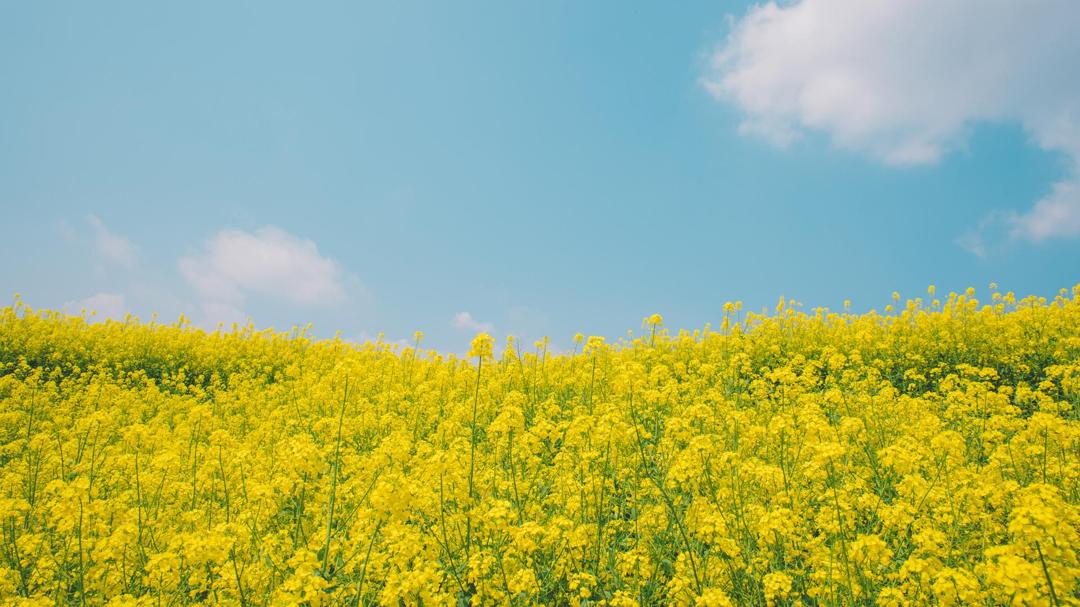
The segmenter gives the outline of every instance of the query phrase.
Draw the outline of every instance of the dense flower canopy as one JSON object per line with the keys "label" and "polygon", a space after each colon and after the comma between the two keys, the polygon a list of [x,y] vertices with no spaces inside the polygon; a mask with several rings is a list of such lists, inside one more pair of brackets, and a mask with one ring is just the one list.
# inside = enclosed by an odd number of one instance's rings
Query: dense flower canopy
{"label": "dense flower canopy", "polygon": [[173,605],[206,602],[230,605],[500,604],[602,605],[1053,605],[1080,604],[1080,291],[1079,287],[1052,300],[998,294],[981,304],[970,291],[940,300],[897,302],[885,313],[803,312],[791,301],[761,315],[725,304],[719,326],[671,334],[658,314],[646,318],[641,336],[614,342],[578,335],[571,352],[552,354],[545,339],[528,349],[513,340],[496,356],[492,338],[482,334],[463,359],[412,347],[311,339],[303,330],[206,332],[185,323],[98,322],[15,305],[0,311],[0,596],[7,605]]}

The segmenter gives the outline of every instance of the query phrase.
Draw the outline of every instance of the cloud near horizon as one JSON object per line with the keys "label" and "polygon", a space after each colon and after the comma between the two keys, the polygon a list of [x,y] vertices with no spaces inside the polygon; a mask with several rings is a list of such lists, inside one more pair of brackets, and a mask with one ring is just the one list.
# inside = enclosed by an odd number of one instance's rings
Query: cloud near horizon
{"label": "cloud near horizon", "polygon": [[337,305],[347,300],[346,275],[337,261],[321,254],[314,242],[300,238],[273,226],[266,226],[251,232],[239,230],[223,230],[206,242],[198,254],[181,258],[177,265],[182,276],[200,297],[204,314],[210,322],[218,321],[226,323],[245,320],[240,308],[250,296],[259,296],[299,306],[320,307]]}
{"label": "cloud near horizon", "polygon": [[451,326],[458,329],[470,330],[475,332],[494,333],[495,328],[493,323],[480,321],[474,318],[471,313],[464,311],[456,314],[451,320]]}
{"label": "cloud near horizon", "polygon": [[1065,175],[1025,213],[990,211],[977,230],[959,240],[970,251],[985,254],[987,234],[1000,232],[1006,239],[1038,242],[1053,238],[1080,236],[1080,81],[1076,71],[1080,61],[1080,4],[1074,0],[1043,0],[1025,3],[995,0],[881,2],[860,0],[800,0],[794,3],[758,5],[734,23],[729,37],[711,57],[710,69],[702,83],[715,98],[734,104],[745,116],[739,131],[760,136],[778,147],[788,146],[808,130],[826,133],[837,147],[862,152],[888,165],[906,166],[933,163],[962,145],[972,126],[982,122],[1018,122],[1041,149],[1061,153],[1067,162]]}
{"label": "cloud near horizon", "polygon": [[99,320],[111,319],[116,320],[123,320],[128,312],[126,297],[122,294],[104,292],[95,294],[82,300],[67,302],[60,307],[64,313],[77,315],[85,312]]}

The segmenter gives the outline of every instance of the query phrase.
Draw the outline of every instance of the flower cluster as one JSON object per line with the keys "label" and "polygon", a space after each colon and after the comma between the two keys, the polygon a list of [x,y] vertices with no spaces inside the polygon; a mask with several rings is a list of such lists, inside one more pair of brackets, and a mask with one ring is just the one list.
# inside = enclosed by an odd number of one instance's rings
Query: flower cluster
{"label": "flower cluster", "polygon": [[995,293],[983,304],[970,291],[930,301],[894,299],[885,313],[801,309],[789,300],[764,314],[725,304],[718,327],[670,333],[659,314],[644,318],[644,334],[613,341],[576,335],[572,352],[552,354],[546,339],[527,352],[514,340],[499,354],[491,336],[480,335],[464,359],[411,346],[312,339],[303,329],[280,333],[244,327],[209,333],[182,322],[98,321],[28,308],[20,301],[0,312],[0,598],[5,605],[482,605],[1080,605],[1080,291],[1079,287],[1050,300]]}

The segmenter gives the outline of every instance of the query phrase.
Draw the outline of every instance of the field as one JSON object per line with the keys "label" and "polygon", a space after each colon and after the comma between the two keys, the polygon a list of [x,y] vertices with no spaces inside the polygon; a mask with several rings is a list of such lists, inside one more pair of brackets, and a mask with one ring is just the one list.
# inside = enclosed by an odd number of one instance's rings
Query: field
{"label": "field", "polygon": [[280,334],[243,327],[211,334],[186,323],[98,322],[30,309],[19,301],[0,312],[0,596],[6,605],[467,605],[1080,605],[1080,290],[1079,286],[1051,300],[994,292],[981,303],[972,292],[900,302],[879,313],[804,311],[789,302],[758,314],[727,303],[716,326],[670,333],[659,316],[647,317],[640,331],[617,342],[577,335],[566,353],[549,353],[547,342],[498,344],[480,334],[464,359],[425,350],[419,333],[414,347],[310,339],[302,329]]}

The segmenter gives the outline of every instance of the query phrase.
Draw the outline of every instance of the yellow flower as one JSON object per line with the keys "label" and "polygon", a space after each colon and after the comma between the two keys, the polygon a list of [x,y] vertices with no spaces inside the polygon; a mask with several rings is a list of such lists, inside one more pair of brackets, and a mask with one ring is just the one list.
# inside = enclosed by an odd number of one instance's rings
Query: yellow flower
{"label": "yellow flower", "polygon": [[482,359],[487,359],[493,357],[493,346],[494,340],[488,333],[480,333],[472,340],[468,354],[470,358],[474,357]]}
{"label": "yellow flower", "polygon": [[605,339],[601,336],[589,336],[587,340],[585,348],[585,352],[592,352],[603,347]]}
{"label": "yellow flower", "polygon": [[764,592],[767,603],[770,607],[785,599],[791,591],[793,581],[790,575],[784,572],[777,571],[766,574],[763,579]]}
{"label": "yellow flower", "polygon": [[745,580],[759,580],[757,601],[769,606],[855,602],[888,606],[1072,604],[1080,579],[1080,465],[1074,455],[1080,447],[1080,286],[1049,299],[994,292],[987,306],[966,291],[926,306],[917,298],[889,314],[801,310],[796,300],[736,318],[742,303],[724,304],[722,331],[666,331],[658,314],[644,319],[653,336],[606,340],[578,334],[566,352],[552,351],[546,337],[527,352],[514,340],[496,362],[491,335],[476,335],[467,359],[417,350],[382,341],[361,344],[315,339],[302,328],[283,333],[247,326],[209,333],[188,323],[96,322],[16,304],[0,310],[0,519],[7,521],[3,544],[14,560],[0,564],[0,594],[13,604],[52,605],[58,594],[92,605],[389,604],[724,605],[750,600]]}
{"label": "yellow flower", "polygon": [[695,603],[696,607],[732,607],[732,603],[729,596],[723,591],[717,588],[710,588],[705,590],[696,598]]}
{"label": "yellow flower", "polygon": [[981,602],[979,580],[971,573],[962,569],[946,568],[937,574],[932,589],[942,607],[947,607],[976,604]]}

